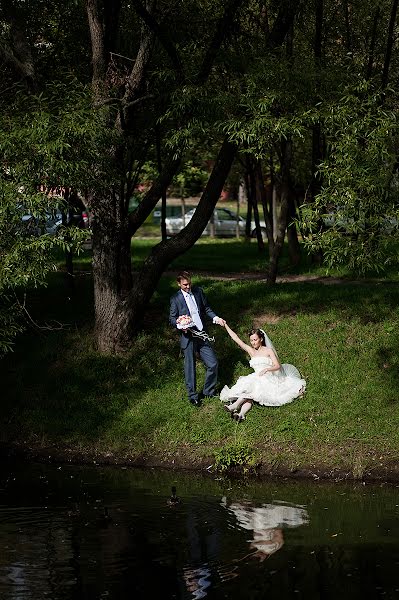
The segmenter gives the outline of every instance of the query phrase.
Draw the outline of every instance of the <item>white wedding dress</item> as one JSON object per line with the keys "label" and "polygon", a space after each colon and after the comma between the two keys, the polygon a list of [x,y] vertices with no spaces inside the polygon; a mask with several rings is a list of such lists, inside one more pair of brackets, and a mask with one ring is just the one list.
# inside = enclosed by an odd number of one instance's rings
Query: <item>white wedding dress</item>
{"label": "white wedding dress", "polygon": [[231,400],[241,398],[251,399],[263,406],[280,406],[291,402],[305,391],[306,385],[306,381],[300,377],[299,371],[293,365],[287,364],[283,364],[281,369],[269,372],[263,375],[258,375],[264,368],[272,366],[272,361],[269,357],[261,356],[255,356],[250,359],[249,363],[254,372],[249,375],[240,377],[234,385],[230,388],[226,386],[221,390],[220,399],[225,402]]}
{"label": "white wedding dress", "polygon": [[220,504],[234,515],[240,527],[248,531],[252,531],[253,539],[249,540],[252,548],[265,555],[269,556],[281,548],[284,542],[282,534],[282,530],[286,528],[295,528],[309,523],[309,517],[305,507],[298,505],[263,504],[258,507],[254,506],[249,502],[234,502],[228,505],[227,500],[224,496]]}

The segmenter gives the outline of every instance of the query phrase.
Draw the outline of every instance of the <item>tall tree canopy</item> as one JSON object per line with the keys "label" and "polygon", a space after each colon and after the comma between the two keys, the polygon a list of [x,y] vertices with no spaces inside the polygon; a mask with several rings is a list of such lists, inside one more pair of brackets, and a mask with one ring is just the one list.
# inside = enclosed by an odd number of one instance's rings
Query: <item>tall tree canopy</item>
{"label": "tall tree canopy", "polygon": [[[0,91],[3,168],[2,177],[31,189],[41,184],[72,186],[85,191],[92,216],[95,313],[95,335],[98,348],[104,352],[124,350],[138,330],[158,280],[169,263],[192,246],[205,228],[236,156],[245,167],[254,200],[263,203],[268,230],[270,259],[268,281],[275,281],[278,259],[288,225],[290,243],[295,241],[293,222],[298,204],[305,203],[308,210],[303,210],[303,233],[311,250],[322,250],[332,263],[343,260],[351,239],[351,264],[361,270],[370,267],[361,258],[365,242],[374,249],[375,267],[385,260],[383,220],[395,221],[396,94],[388,86],[398,68],[394,36],[397,5],[386,0],[371,8],[358,1],[322,1],[192,0],[84,0],[47,3],[42,0],[4,0],[1,9],[0,55],[5,73]],[[179,235],[156,244],[138,274],[131,274],[131,240],[164,193],[192,149],[213,154],[213,167],[194,217]],[[331,210],[347,211],[352,221],[354,205],[365,225],[348,238],[339,234],[337,218],[329,232],[324,231],[323,215]],[[129,212],[129,201],[149,160],[159,173],[133,213]],[[273,217],[265,185],[265,178],[275,181],[280,205],[279,223],[273,236]],[[360,183],[366,169],[369,181],[374,181],[373,168],[378,179],[372,187]],[[380,141],[385,150],[375,150]],[[342,159],[349,152],[352,161]]]}

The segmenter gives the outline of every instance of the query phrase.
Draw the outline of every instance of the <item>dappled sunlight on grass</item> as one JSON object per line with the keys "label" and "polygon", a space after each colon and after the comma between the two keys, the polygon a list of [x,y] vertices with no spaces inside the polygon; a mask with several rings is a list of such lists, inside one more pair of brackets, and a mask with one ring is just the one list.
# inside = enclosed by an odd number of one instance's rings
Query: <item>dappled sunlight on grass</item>
{"label": "dappled sunlight on grass", "polygon": [[[286,284],[270,287],[258,282],[224,282],[195,278],[205,289],[211,305],[244,338],[255,321],[264,327],[276,346],[281,361],[295,364],[308,382],[305,397],[279,408],[254,407],[243,424],[234,424],[217,400],[207,400],[199,410],[187,401],[177,334],[167,324],[169,296],[176,288],[173,278],[162,278],[150,307],[144,329],[129,352],[122,356],[102,356],[93,350],[91,334],[92,319],[90,281],[85,276],[78,280],[76,298],[67,298],[61,275],[56,273],[49,281],[49,289],[34,292],[29,306],[35,320],[52,319],[69,324],[68,328],[46,333],[28,332],[20,340],[14,353],[2,361],[3,401],[1,407],[2,441],[21,439],[64,447],[83,448],[132,457],[157,455],[172,461],[174,455],[187,457],[192,461],[211,458],[215,450],[227,444],[245,444],[255,449],[259,459],[284,462],[294,453],[298,463],[331,461],[331,448],[335,448],[337,462],[344,463],[383,447],[387,455],[395,453],[399,440],[396,424],[399,416],[398,388],[399,341],[396,334],[399,318],[399,291],[396,285],[354,285],[324,286],[316,283]],[[211,325],[210,329],[220,361],[219,385],[231,385],[239,376],[250,372],[247,357],[231,340],[223,328]],[[198,388],[204,380],[204,367],[198,367]],[[261,323],[260,315],[279,317]],[[352,459],[346,451],[350,445]]]}
{"label": "dappled sunlight on grass", "polygon": [[[242,273],[255,272],[261,276],[266,273],[269,260],[267,244],[263,253],[260,253],[255,239],[216,238],[212,239],[207,237],[198,239],[193,247],[170,264],[168,269],[173,270],[205,271],[219,275],[237,272]],[[364,279],[344,266],[329,269],[325,266],[314,264],[301,243],[301,256],[300,263],[294,267],[290,264],[287,241],[285,241],[279,263],[279,275],[311,275],[321,277],[342,277],[348,279]],[[135,271],[140,268],[154,246],[161,242],[160,237],[134,237],[131,242],[132,254],[132,267]],[[74,270],[77,275],[91,271],[92,252],[90,248],[74,255]],[[393,261],[384,273],[370,272],[366,276],[376,278],[385,277],[393,281],[399,281],[399,275],[396,262]],[[65,270],[65,257],[61,249],[53,249],[52,256],[61,272]],[[399,240],[392,238],[391,242],[397,249]]]}

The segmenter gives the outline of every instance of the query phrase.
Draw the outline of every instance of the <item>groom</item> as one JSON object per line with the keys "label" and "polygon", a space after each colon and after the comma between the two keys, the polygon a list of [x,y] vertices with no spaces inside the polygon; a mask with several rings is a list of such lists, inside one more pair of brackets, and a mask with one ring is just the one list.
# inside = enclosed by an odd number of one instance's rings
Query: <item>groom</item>
{"label": "groom", "polygon": [[[185,380],[189,401],[195,406],[200,406],[202,398],[206,396],[214,397],[217,380],[218,362],[215,353],[208,340],[192,336],[188,328],[180,330],[180,344],[184,354],[184,368]],[[214,323],[224,326],[225,321],[217,316],[209,305],[202,289],[198,287],[191,287],[191,274],[184,270],[175,278],[180,289],[170,298],[170,310],[169,321],[172,326],[177,328],[177,317],[184,315],[190,315],[198,331],[203,331],[205,318],[209,317]],[[196,390],[196,371],[195,356],[197,352],[206,367],[206,377],[202,394],[198,394]]]}

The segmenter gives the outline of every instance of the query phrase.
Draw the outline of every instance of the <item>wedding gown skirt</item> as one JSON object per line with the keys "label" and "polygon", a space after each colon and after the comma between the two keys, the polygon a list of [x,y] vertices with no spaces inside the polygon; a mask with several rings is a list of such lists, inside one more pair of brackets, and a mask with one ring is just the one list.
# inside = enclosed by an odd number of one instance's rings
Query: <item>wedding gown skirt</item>
{"label": "wedding gown skirt", "polygon": [[299,371],[293,365],[287,364],[283,364],[281,370],[269,372],[264,375],[258,375],[264,368],[272,366],[272,362],[270,358],[262,356],[252,358],[249,362],[254,372],[249,375],[240,377],[234,385],[230,388],[226,386],[221,390],[220,399],[225,402],[233,399],[244,398],[250,399],[264,406],[280,406],[289,403],[299,396],[305,391],[306,385],[306,381],[300,377]]}

